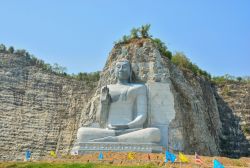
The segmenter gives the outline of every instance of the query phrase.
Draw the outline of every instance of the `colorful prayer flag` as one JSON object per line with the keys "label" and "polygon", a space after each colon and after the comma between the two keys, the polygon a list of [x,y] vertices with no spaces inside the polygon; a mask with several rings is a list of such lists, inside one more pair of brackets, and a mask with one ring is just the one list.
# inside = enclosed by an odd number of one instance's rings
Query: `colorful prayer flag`
{"label": "colorful prayer flag", "polygon": [[135,156],[134,157],[135,153],[129,152],[128,154],[128,158],[129,160],[133,160]]}
{"label": "colorful prayer flag", "polygon": [[198,164],[202,164],[203,162],[198,154],[195,152],[195,163]]}
{"label": "colorful prayer flag", "polygon": [[180,161],[184,163],[189,161],[188,160],[188,159],[183,153],[179,152],[179,157]]}
{"label": "colorful prayer flag", "polygon": [[31,153],[29,149],[27,151],[26,149],[25,156],[25,160],[28,161],[29,161],[31,157]]}
{"label": "colorful prayer flag", "polygon": [[103,153],[101,151],[98,157],[99,160],[102,160],[103,158]]}
{"label": "colorful prayer flag", "polygon": [[168,162],[168,160],[172,162],[173,163],[175,161],[176,157],[175,155],[167,151],[166,150],[165,156],[166,154],[166,158],[165,162]]}
{"label": "colorful prayer flag", "polygon": [[57,157],[56,153],[54,151],[50,151],[50,155],[53,157]]}
{"label": "colorful prayer flag", "polygon": [[224,165],[223,165],[217,160],[215,158],[213,162],[214,164],[213,168],[224,168]]}

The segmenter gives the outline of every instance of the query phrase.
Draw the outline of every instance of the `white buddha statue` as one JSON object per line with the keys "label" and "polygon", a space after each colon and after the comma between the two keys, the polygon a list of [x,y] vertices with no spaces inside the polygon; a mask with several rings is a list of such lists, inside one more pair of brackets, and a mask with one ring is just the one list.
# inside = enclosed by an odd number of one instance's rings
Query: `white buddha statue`
{"label": "white buddha statue", "polygon": [[77,135],[77,142],[121,142],[144,143],[152,143],[159,144],[160,140],[160,130],[157,128],[145,128],[143,127],[147,119],[147,89],[145,85],[141,84],[130,83],[132,71],[131,66],[128,60],[123,60],[116,63],[115,73],[117,80],[117,84],[108,85],[102,88],[101,91],[100,109],[97,114],[97,118],[102,128],[95,128],[83,127],[79,128]]}

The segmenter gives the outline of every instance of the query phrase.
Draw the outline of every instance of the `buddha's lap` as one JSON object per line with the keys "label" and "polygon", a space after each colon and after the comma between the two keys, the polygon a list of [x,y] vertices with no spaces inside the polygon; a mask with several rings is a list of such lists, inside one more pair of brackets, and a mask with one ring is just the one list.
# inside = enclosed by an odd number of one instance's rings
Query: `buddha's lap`
{"label": "buddha's lap", "polygon": [[117,135],[117,131],[119,131],[119,136],[116,137],[118,137],[124,138],[122,137],[131,138],[129,137],[134,138],[136,137],[141,138],[146,138],[159,139],[160,137],[160,130],[157,128],[146,128],[133,131],[128,130],[130,129],[124,130],[124,134],[123,135],[122,130],[112,130],[99,128],[95,128],[81,127],[78,131],[77,135],[79,140],[83,141],[87,141],[93,139],[103,138],[111,136],[115,137]]}

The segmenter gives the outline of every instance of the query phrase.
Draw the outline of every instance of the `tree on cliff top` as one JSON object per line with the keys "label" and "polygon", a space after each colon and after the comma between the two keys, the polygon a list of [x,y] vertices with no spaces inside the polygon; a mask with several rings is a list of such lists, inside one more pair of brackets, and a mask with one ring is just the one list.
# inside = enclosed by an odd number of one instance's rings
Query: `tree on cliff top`
{"label": "tree on cliff top", "polygon": [[172,54],[168,49],[164,42],[163,42],[158,38],[153,38],[153,37],[149,32],[151,25],[149,24],[145,24],[138,28],[132,28],[130,32],[130,35],[124,35],[121,40],[119,40],[116,42],[113,43],[116,45],[126,44],[131,42],[135,39],[150,39],[155,45],[163,56],[165,56],[170,59],[172,58]]}
{"label": "tree on cliff top", "polygon": [[10,46],[7,50],[7,48],[4,44],[0,44],[0,52],[4,53],[8,53],[13,54],[14,52],[15,51],[13,46]]}
{"label": "tree on cliff top", "polygon": [[4,44],[0,44],[0,52],[6,52],[6,46]]}
{"label": "tree on cliff top", "polygon": [[11,46],[8,48],[8,52],[12,54],[15,52],[13,51],[15,51],[13,46]]}
{"label": "tree on cliff top", "polygon": [[131,38],[134,39],[139,38],[138,31],[139,33],[139,29],[137,28],[132,28],[130,32],[131,32],[130,35]]}
{"label": "tree on cliff top", "polygon": [[142,38],[149,38],[150,37],[149,32],[151,25],[149,24],[145,24],[147,25],[142,25],[139,29],[140,34]]}

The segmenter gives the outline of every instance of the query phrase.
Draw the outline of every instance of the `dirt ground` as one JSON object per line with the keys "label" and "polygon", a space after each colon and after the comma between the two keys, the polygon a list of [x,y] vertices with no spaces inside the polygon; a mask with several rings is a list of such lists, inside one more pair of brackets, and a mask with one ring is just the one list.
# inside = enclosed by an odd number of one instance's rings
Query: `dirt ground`
{"label": "dirt ground", "polygon": [[[55,157],[49,156],[45,158],[41,161],[52,162],[63,162],[89,163],[87,162],[94,163],[99,163],[125,166],[138,165],[152,164],[161,167],[170,167],[175,168],[173,167],[198,168],[209,168],[213,167],[213,160],[216,159],[226,167],[224,168],[250,168],[250,157],[246,158],[247,157],[243,157],[239,159],[235,159],[224,157],[220,157],[214,156],[216,157],[200,156],[200,157],[203,162],[203,164],[196,164],[195,161],[195,156],[193,155],[186,155],[189,161],[188,163],[181,163],[178,157],[174,163],[165,163],[165,155],[163,154],[158,154],[152,153],[148,154],[144,153],[140,153],[126,152],[102,152],[103,154],[103,159],[98,159],[100,153],[95,153],[82,155],[70,156],[69,155],[65,156],[61,156]],[[128,157],[131,156],[132,154],[132,157]]]}

